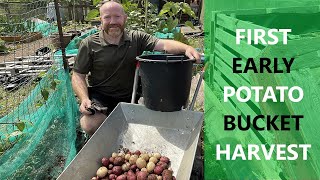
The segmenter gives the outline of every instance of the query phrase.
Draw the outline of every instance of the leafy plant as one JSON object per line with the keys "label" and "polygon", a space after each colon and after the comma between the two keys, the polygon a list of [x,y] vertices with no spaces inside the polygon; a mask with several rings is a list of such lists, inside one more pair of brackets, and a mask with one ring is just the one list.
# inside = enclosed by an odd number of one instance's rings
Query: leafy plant
{"label": "leafy plant", "polygon": [[[188,41],[179,30],[178,32],[174,29],[181,23],[180,21],[182,14],[186,14],[190,17],[194,19],[196,19],[197,18],[195,14],[191,8],[187,3],[181,2],[167,2],[163,7],[160,12],[158,16],[160,19],[160,21],[158,21],[159,32],[168,33],[173,33],[174,35],[174,40],[176,40],[188,44]],[[186,21],[183,25],[188,26],[194,29],[193,23],[190,21]]]}
{"label": "leafy plant", "polygon": [[8,51],[8,49],[5,45],[5,40],[4,42],[1,38],[0,40],[0,54],[5,53],[9,52]]}
{"label": "leafy plant", "polygon": [[[33,126],[32,122],[28,121],[22,121],[18,120],[17,122],[9,123],[2,123],[0,127],[1,132],[3,132],[1,136],[0,137],[0,156],[5,152],[11,148],[18,142],[26,135],[24,131],[28,126]],[[7,126],[14,126],[15,130],[14,130],[11,132],[7,132],[6,128],[7,129],[11,129]]]}

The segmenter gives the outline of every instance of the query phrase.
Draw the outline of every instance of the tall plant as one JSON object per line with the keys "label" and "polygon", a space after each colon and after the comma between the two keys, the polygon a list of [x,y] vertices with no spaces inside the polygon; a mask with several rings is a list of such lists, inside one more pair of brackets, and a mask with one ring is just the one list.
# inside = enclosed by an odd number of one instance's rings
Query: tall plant
{"label": "tall plant", "polygon": [[[182,14],[186,14],[190,17],[194,19],[196,19],[197,18],[195,14],[191,8],[187,3],[181,2],[167,2],[163,7],[160,12],[158,16],[160,19],[160,21],[158,21],[158,30],[159,32],[168,33],[173,33],[174,35],[174,39],[188,44],[188,40],[184,37],[181,31],[176,31],[176,27],[180,24]],[[190,21],[186,21],[183,25],[188,26],[194,29],[193,23]]]}

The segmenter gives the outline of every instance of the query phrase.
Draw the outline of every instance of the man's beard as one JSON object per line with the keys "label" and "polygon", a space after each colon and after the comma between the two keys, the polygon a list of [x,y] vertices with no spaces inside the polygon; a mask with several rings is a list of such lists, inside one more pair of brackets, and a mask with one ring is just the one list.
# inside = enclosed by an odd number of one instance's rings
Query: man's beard
{"label": "man's beard", "polygon": [[108,25],[105,30],[105,31],[109,36],[114,37],[118,37],[122,34],[124,30],[124,26],[112,24],[113,25]]}

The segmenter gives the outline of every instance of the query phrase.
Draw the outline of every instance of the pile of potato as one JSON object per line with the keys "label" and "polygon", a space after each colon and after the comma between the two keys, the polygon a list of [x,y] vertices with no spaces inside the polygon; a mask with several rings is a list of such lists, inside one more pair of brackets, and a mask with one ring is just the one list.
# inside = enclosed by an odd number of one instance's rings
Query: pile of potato
{"label": "pile of potato", "polygon": [[97,176],[92,178],[92,180],[98,180],[96,179],[107,180],[175,180],[172,169],[169,168],[170,162],[170,158],[163,156],[159,153],[148,154],[146,153],[142,153],[138,150],[133,153],[129,151],[117,153],[112,153],[112,156],[108,158],[104,156],[101,161],[102,165],[97,171],[96,174]]}

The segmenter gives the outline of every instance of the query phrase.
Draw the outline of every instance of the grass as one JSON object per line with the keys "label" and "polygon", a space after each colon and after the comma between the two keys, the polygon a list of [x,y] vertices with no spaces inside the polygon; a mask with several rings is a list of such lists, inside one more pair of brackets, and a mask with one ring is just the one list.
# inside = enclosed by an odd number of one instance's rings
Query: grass
{"label": "grass", "polygon": [[23,87],[18,88],[17,90],[9,91],[5,90],[5,89],[2,85],[0,88],[0,118],[4,116],[12,111],[28,96],[30,92],[34,89],[35,85],[33,82],[32,84],[28,84]]}

